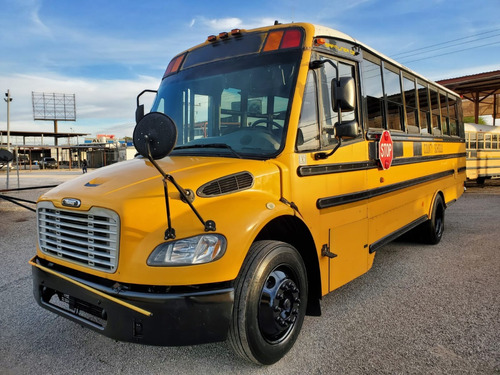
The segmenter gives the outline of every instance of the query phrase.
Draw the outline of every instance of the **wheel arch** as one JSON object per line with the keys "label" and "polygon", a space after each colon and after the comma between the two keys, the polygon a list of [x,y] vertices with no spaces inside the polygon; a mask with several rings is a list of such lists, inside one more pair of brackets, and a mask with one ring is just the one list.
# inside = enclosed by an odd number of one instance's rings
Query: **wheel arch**
{"label": "wheel arch", "polygon": [[308,301],[306,315],[321,316],[321,308],[320,304],[321,296],[321,280],[319,263],[314,240],[308,228],[299,218],[290,215],[286,215],[275,218],[264,226],[255,239],[255,241],[266,240],[274,240],[284,242],[293,246],[300,254],[304,262],[306,269],[308,284]]}

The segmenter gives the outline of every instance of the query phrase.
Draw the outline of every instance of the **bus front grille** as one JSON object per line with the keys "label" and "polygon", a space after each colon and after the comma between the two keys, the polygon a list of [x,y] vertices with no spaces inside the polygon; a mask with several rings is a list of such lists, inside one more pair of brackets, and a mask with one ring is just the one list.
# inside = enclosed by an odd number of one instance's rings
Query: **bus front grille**
{"label": "bus front grille", "polygon": [[74,263],[97,270],[112,273],[116,271],[118,260],[119,238],[119,217],[114,211],[94,207],[88,211],[81,211],[56,208],[51,202],[40,202],[37,206],[38,241],[40,250],[46,254]]}

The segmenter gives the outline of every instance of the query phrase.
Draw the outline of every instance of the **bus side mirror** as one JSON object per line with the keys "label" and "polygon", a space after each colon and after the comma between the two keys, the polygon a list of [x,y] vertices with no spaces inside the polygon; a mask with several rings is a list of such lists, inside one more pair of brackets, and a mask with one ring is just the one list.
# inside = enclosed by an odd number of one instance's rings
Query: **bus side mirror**
{"label": "bus side mirror", "polygon": [[138,124],[140,120],[144,117],[144,104],[140,104],[142,105],[137,106],[136,110],[135,115],[136,124]]}
{"label": "bus side mirror", "polygon": [[334,78],[331,83],[332,97],[332,107],[334,111],[338,112],[339,109],[343,111],[351,111],[355,109],[355,97],[356,99],[355,90],[355,83],[354,78],[350,77],[341,77],[338,79]]}
{"label": "bus side mirror", "polygon": [[358,124],[356,120],[351,120],[353,121],[348,121],[340,123],[335,124],[336,137],[341,139],[350,138],[356,138],[358,135]]}
{"label": "bus side mirror", "polygon": [[135,147],[139,154],[146,158],[155,160],[163,158],[169,154],[175,146],[177,139],[177,128],[173,120],[168,116],[162,113],[156,112],[151,112],[143,117],[134,128],[133,137],[133,142]]}

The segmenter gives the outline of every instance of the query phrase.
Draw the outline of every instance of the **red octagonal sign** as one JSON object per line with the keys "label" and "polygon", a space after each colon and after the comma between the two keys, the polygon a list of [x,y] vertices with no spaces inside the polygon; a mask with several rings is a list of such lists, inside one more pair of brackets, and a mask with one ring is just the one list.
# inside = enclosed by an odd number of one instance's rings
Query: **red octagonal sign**
{"label": "red octagonal sign", "polygon": [[393,157],[393,142],[389,131],[385,130],[382,134],[380,139],[378,143],[378,159],[380,162],[381,166],[384,170],[389,169],[392,163]]}

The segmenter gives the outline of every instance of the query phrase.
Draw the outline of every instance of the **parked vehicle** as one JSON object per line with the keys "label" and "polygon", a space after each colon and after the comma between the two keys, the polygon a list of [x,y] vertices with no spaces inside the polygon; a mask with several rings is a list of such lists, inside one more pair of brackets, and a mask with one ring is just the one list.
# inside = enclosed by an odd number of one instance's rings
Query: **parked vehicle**
{"label": "parked vehicle", "polygon": [[53,169],[57,168],[57,161],[52,157],[43,157],[39,164],[41,170],[42,169]]}

